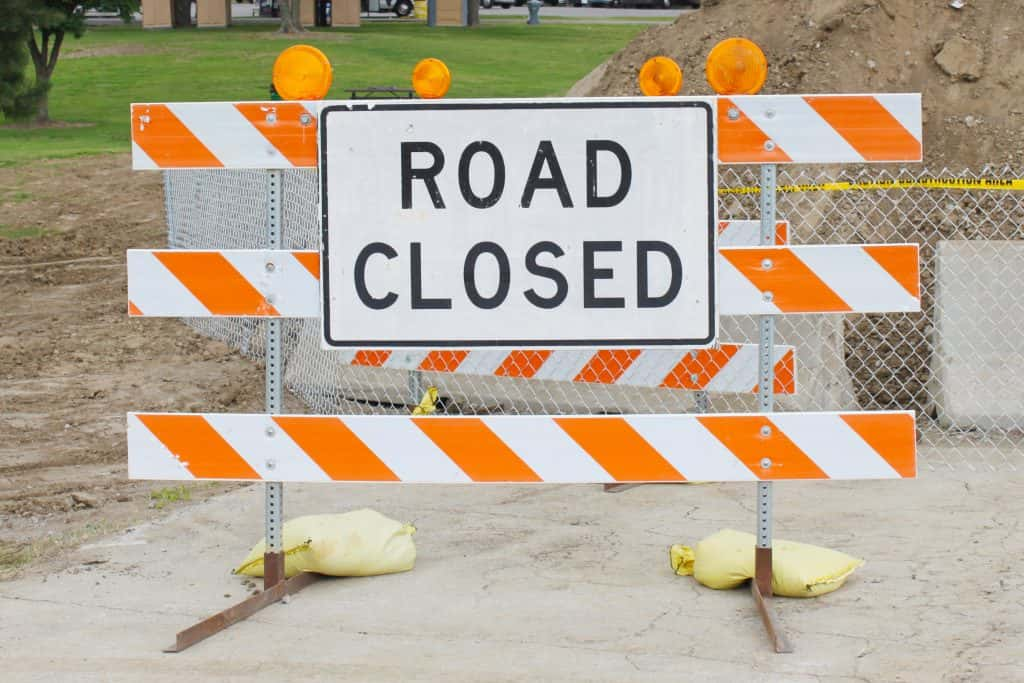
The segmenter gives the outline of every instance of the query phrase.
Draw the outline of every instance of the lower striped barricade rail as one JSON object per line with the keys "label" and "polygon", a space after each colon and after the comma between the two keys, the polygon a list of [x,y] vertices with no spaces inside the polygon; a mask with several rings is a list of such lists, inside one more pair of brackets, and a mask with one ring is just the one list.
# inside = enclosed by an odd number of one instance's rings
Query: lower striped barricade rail
{"label": "lower striped barricade rail", "polygon": [[515,483],[593,483],[861,479],[896,479],[916,476],[915,422],[912,412],[718,414],[706,415],[414,417],[132,413],[128,416],[129,471],[131,478],[169,480],[260,480],[294,482]]}

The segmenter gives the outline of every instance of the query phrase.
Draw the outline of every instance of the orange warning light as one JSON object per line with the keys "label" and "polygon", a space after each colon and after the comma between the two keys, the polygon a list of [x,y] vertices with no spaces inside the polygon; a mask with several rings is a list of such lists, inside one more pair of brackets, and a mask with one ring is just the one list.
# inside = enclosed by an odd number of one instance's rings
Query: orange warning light
{"label": "orange warning light", "polygon": [[416,64],[412,73],[412,85],[417,94],[423,99],[435,99],[443,97],[448,91],[451,84],[451,75],[447,66],[441,60],[434,58],[425,58]]}
{"label": "orange warning light", "polygon": [[280,53],[274,63],[272,74],[272,80],[275,91],[285,100],[317,100],[325,97],[333,81],[333,73],[331,65],[325,54],[313,46],[301,44],[289,47]]}
{"label": "orange warning light", "polygon": [[709,53],[706,63],[706,78],[713,90],[720,95],[756,94],[764,85],[767,75],[767,60],[762,50],[753,42],[744,38],[733,37],[720,41]]}
{"label": "orange warning light", "polygon": [[674,60],[665,56],[655,56],[644,63],[638,74],[639,85],[642,93],[647,96],[674,96],[680,91],[683,80],[682,70]]}

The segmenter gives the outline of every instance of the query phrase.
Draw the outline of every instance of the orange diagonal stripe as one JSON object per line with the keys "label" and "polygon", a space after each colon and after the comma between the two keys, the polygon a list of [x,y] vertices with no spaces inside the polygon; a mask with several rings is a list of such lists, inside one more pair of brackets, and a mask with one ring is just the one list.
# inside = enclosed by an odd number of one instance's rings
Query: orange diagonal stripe
{"label": "orange diagonal stripe", "polygon": [[199,168],[222,167],[223,165],[203,143],[163,104],[132,106],[132,139],[160,168],[192,167]]}
{"label": "orange diagonal stripe", "polygon": [[429,417],[412,419],[413,423],[461,469],[475,482],[540,482],[541,478],[478,418],[450,418]]}
{"label": "orange diagonal stripe", "polygon": [[468,355],[469,352],[464,350],[455,350],[453,351],[446,350],[442,351],[430,351],[417,368],[423,371],[448,372],[455,372],[458,367]]}
{"label": "orange diagonal stripe", "polygon": [[[699,422],[760,479],[829,479],[827,475],[800,449],[768,419],[761,415],[742,416],[706,416],[698,417]],[[772,463],[770,468],[761,468],[761,460],[768,457]],[[761,431],[765,426],[771,430],[768,436],[764,436]]]}
{"label": "orange diagonal stripe", "polygon": [[358,350],[355,354],[353,359],[350,364],[358,366],[381,367],[386,363],[392,352],[385,350]]}
{"label": "orange diagonal stripe", "polygon": [[[723,163],[734,162],[763,163],[788,162],[792,159],[777,145],[770,151],[765,149],[765,144],[770,138],[729,99],[720,97],[717,104],[718,144],[718,158]],[[735,118],[729,118],[730,109],[735,111]]]}
{"label": "orange diagonal stripe", "polygon": [[128,306],[128,311],[130,316],[142,316],[144,315],[140,309],[131,301],[129,299]]}
{"label": "orange diagonal stripe", "polygon": [[643,351],[634,349],[618,350],[606,350],[597,351],[572,381],[577,382],[611,384],[615,383],[633,362]]}
{"label": "orange diagonal stripe", "polygon": [[[762,292],[772,291],[774,304],[784,313],[819,312],[842,312],[851,310],[850,306],[837,295],[833,290],[795,255],[794,251],[788,248],[778,247],[769,249],[728,248],[720,250],[720,255],[726,259]],[[765,258],[772,261],[771,267],[766,270],[761,266]]]}
{"label": "orange diagonal stripe", "polygon": [[176,414],[172,415],[138,414],[138,418],[158,440],[162,442],[186,467],[197,479],[260,479],[259,475],[213,428],[202,415]]}
{"label": "orange diagonal stripe", "polygon": [[526,378],[532,378],[539,370],[552,353],[552,350],[529,350],[527,351],[513,351],[508,354],[502,363],[494,373],[495,376]]}
{"label": "orange diagonal stripe", "polygon": [[899,283],[913,298],[920,298],[920,289],[918,255],[918,249],[913,245],[874,245],[861,247],[870,256]]}
{"label": "orange diagonal stripe", "polygon": [[807,96],[803,99],[867,161],[908,161],[921,159],[921,144],[874,96],[833,96],[827,97]]}
{"label": "orange diagonal stripe", "polygon": [[319,253],[313,252],[293,251],[292,255],[315,279],[319,280],[320,272],[320,257]]}
{"label": "orange diagonal stripe", "polygon": [[582,417],[552,418],[570,437],[617,481],[682,481],[686,479],[673,466],[622,418]]}
{"label": "orange diagonal stripe", "polygon": [[916,432],[913,416],[909,414],[857,413],[839,415],[843,420],[875,451],[884,459],[903,477],[912,478],[916,476]]}
{"label": "orange diagonal stripe", "polygon": [[[272,103],[235,103],[236,108],[276,149],[296,167],[316,166],[316,118],[302,104],[291,102],[274,102]],[[303,125],[302,120],[304,114],[309,121]]]}
{"label": "orange diagonal stripe", "polygon": [[741,348],[738,344],[724,344],[718,349],[708,349],[696,351],[685,352],[678,364],[666,375],[660,386],[666,388],[693,390],[702,390],[706,388],[711,380]]}
{"label": "orange diagonal stripe", "polygon": [[154,252],[154,256],[214,315],[235,316],[278,316],[279,312],[239,273],[223,255],[217,252],[182,251],[178,252]]}
{"label": "orange diagonal stripe", "polygon": [[281,428],[333,481],[399,481],[399,477],[382,461],[337,417],[310,417],[306,416],[286,417],[274,416],[274,420]]}
{"label": "orange diagonal stripe", "polygon": [[[795,393],[795,357],[794,350],[787,351],[776,363],[774,370],[774,393],[789,394]],[[755,393],[757,390],[756,384],[754,390]]]}

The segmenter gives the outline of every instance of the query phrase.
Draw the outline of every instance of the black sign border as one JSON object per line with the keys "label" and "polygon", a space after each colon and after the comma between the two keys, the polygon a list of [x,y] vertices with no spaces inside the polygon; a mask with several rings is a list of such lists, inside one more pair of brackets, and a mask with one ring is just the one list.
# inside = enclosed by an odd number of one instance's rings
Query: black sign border
{"label": "black sign border", "polygon": [[[707,101],[652,100],[610,100],[558,102],[531,101],[465,102],[422,101],[413,103],[360,103],[329,105],[321,108],[319,124],[319,160],[321,215],[321,274],[322,338],[331,348],[517,348],[586,347],[624,348],[637,347],[708,347],[717,337],[716,259],[717,255],[717,242],[715,157],[714,110]],[[707,125],[708,221],[708,290],[709,294],[708,321],[709,336],[697,339],[645,339],[505,340],[414,340],[410,341],[378,340],[336,340],[329,337],[330,324],[329,287],[326,123],[328,115],[335,112],[349,112],[419,110],[451,110],[632,109],[699,108],[705,110]]]}

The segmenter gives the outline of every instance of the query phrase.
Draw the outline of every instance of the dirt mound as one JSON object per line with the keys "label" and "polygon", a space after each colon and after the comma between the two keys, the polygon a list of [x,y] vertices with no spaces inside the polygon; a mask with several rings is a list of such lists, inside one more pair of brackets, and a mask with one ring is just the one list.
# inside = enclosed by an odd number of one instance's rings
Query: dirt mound
{"label": "dirt mound", "polygon": [[974,0],[958,11],[947,0],[721,0],[697,12],[684,14],[671,24],[647,29],[579,85],[574,95],[639,95],[635,74],[646,59],[659,54],[671,56],[684,68],[684,94],[711,94],[703,75],[705,57],[716,42],[730,36],[745,36],[760,44],[771,65],[764,93],[922,92],[923,98],[926,164],[935,171],[944,166],[980,169],[985,165],[1019,164],[1024,148],[1024,50],[1024,15],[1018,4]]}

